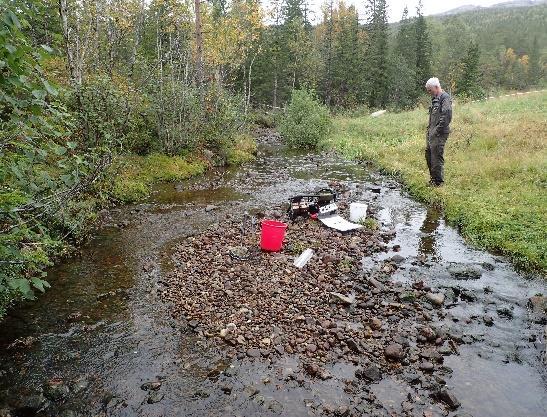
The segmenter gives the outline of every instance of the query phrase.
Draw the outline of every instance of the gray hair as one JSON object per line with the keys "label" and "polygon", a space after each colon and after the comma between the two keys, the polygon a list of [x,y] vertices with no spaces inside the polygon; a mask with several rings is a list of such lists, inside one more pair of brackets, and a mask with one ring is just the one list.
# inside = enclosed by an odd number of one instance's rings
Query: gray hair
{"label": "gray hair", "polygon": [[426,82],[425,86],[427,89],[435,87],[440,87],[440,83],[438,78],[434,77],[432,78],[431,78]]}

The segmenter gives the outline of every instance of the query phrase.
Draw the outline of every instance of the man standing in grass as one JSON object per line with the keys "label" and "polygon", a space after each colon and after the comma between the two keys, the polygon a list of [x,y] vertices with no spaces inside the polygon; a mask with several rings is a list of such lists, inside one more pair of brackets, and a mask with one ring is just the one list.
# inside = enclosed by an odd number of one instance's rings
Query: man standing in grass
{"label": "man standing in grass", "polygon": [[425,85],[427,91],[432,97],[432,102],[429,108],[429,122],[427,134],[427,141],[425,154],[428,167],[430,174],[430,184],[433,186],[441,186],[444,182],[444,149],[450,130],[449,126],[452,119],[452,101],[450,95],[444,91],[442,89],[438,78],[430,78]]}

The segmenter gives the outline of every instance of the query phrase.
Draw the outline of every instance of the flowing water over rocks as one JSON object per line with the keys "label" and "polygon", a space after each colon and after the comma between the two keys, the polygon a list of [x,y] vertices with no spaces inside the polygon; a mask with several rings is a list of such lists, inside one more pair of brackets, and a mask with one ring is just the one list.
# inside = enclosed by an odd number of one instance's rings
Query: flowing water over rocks
{"label": "flowing water over rocks", "polygon": [[[188,183],[159,185],[148,202],[105,212],[103,225],[78,256],[48,271],[53,288],[35,302],[16,308],[0,326],[0,416],[362,416],[543,416],[547,414],[547,376],[545,370],[545,280],[519,274],[503,259],[467,246],[455,230],[445,225],[441,213],[410,200],[397,183],[363,166],[328,155],[290,153],[281,148],[274,133],[263,131],[258,161],[238,170],[220,170]],[[307,219],[289,225],[287,242],[280,255],[257,252],[257,226],[249,221],[243,238],[241,231],[243,212],[248,211],[250,218],[283,217],[282,205],[289,196],[330,185],[337,189],[342,202],[366,201],[381,228],[341,235]],[[315,255],[301,271],[291,265],[295,256],[308,246],[315,249]],[[236,249],[247,248],[243,261]]]}

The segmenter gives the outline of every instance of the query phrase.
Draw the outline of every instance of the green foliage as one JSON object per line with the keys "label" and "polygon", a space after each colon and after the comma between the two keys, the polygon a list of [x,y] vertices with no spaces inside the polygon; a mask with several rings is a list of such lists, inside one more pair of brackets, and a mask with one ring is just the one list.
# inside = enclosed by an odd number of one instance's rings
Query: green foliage
{"label": "green foliage", "polygon": [[416,71],[416,87],[417,91],[422,91],[426,82],[431,76],[431,59],[432,47],[429,34],[429,30],[422,12],[422,4],[420,0],[417,12],[417,17],[414,24],[415,39],[416,57],[415,65]]}
{"label": "green foliage", "polygon": [[41,61],[53,51],[46,45],[32,46],[24,30],[30,25],[27,21],[26,6],[19,4],[18,9],[10,8],[11,3],[2,5],[0,27],[0,62],[2,74],[0,79],[0,316],[4,313],[10,301],[20,299],[33,299],[35,291],[43,292],[49,285],[44,279],[44,268],[51,264],[53,258],[65,249],[67,239],[78,239],[90,214],[89,206],[84,203],[82,197],[100,170],[102,161],[100,150],[82,148],[73,138],[74,119],[60,100],[62,91],[47,80],[41,67]]}
{"label": "green foliage", "polygon": [[476,99],[483,98],[485,94],[481,83],[481,75],[479,71],[479,65],[480,53],[478,45],[476,43],[472,43],[468,49],[467,55],[463,63],[462,77],[458,84],[457,94],[461,96]]}
{"label": "green foliage", "polygon": [[332,6],[325,15],[324,22],[318,30],[324,33],[319,45],[324,65],[323,74],[320,81],[321,87],[321,94],[326,104],[331,108],[354,107],[363,102],[363,84],[364,78],[363,69],[365,45],[363,38],[363,31],[359,24],[357,11],[354,6],[347,6],[340,1],[336,9]]}
{"label": "green foliage", "polygon": [[255,139],[251,135],[247,134],[238,135],[233,146],[228,150],[227,159],[227,163],[230,165],[238,166],[253,160],[257,151],[257,147]]}
{"label": "green foliage", "polygon": [[367,53],[366,68],[368,76],[366,82],[366,96],[367,104],[372,108],[384,108],[388,105],[389,87],[389,79],[388,56],[386,52],[388,48],[387,4],[385,0],[367,0],[366,6],[369,12],[368,32],[369,36]]}
{"label": "green foliage", "polygon": [[413,20],[408,17],[408,8],[405,6],[395,39],[394,44],[395,55],[401,56],[405,61],[413,66],[417,61],[416,54],[417,50],[416,43],[417,42],[416,35],[416,29]]}
{"label": "green foliage", "polygon": [[541,52],[538,41],[538,37],[539,36],[535,35],[529,55],[529,62],[528,81],[530,85],[534,86],[539,84],[540,80],[542,80],[544,76],[544,65],[542,62]]}
{"label": "green foliage", "polygon": [[294,90],[291,97],[291,100],[287,107],[285,115],[281,120],[279,126],[279,130],[285,141],[292,147],[305,148],[315,148],[320,141],[328,135],[332,123],[328,109],[319,102],[312,93],[305,90]]}
{"label": "green foliage", "polygon": [[419,95],[416,88],[416,69],[401,55],[396,55],[391,57],[390,58],[390,66],[389,77],[390,88],[389,99],[390,107],[394,107],[396,109],[410,109],[415,107]]}
{"label": "green foliage", "polygon": [[199,150],[207,149],[217,155],[219,165],[226,161],[227,152],[233,147],[237,134],[245,127],[247,122],[243,107],[243,101],[239,96],[233,95],[222,89],[212,86],[205,92],[202,104],[198,88],[172,85],[161,95],[157,92],[152,93],[152,101],[153,111],[157,116],[162,118],[162,122],[157,124],[159,141],[158,149],[169,155],[177,155]]}
{"label": "green foliage", "polygon": [[14,146],[20,146],[20,140],[31,141],[40,131],[53,136],[63,134],[51,123],[53,118],[63,118],[62,109],[58,109],[51,101],[58,93],[57,89],[45,78],[40,66],[40,60],[51,51],[48,46],[33,47],[23,32],[29,25],[22,14],[19,18],[14,9],[10,8],[8,4],[3,4],[0,8],[0,69],[1,73],[0,82],[0,136],[4,148],[9,143]]}
{"label": "green foliage", "polygon": [[72,93],[71,104],[78,117],[78,126],[81,126],[84,143],[91,147],[107,144],[111,150],[134,152],[140,154],[146,154],[158,147],[154,129],[154,122],[149,103],[145,95],[137,91],[119,78],[112,78],[106,75],[92,75],[86,79],[80,88]]}
{"label": "green foliage", "polygon": [[431,44],[428,26],[422,13],[420,3],[417,10],[417,17],[410,19],[406,7],[395,38],[395,45],[393,53],[390,59],[389,83],[390,87],[390,107],[397,109],[409,109],[415,107],[423,93],[426,80],[431,77]]}
{"label": "green foliage", "polygon": [[254,99],[256,103],[270,104],[276,107],[280,107],[290,99],[291,91],[295,88],[299,89],[310,85],[315,86],[317,79],[317,67],[322,64],[317,61],[317,55],[314,49],[312,27],[307,19],[308,15],[305,2],[301,0],[282,0],[273,4],[272,16],[273,24],[263,30],[261,41],[264,50],[257,58],[253,70]]}
{"label": "green foliage", "polygon": [[417,33],[414,21],[408,17],[408,9],[405,7],[402,18],[399,24],[399,28],[395,38],[395,43],[393,52],[390,58],[390,95],[389,99],[393,107],[400,109],[408,109],[415,106],[420,93],[417,89],[417,70],[416,65],[417,61],[416,34]]}
{"label": "green foliage", "polygon": [[508,255],[519,267],[547,271],[547,198],[544,191],[547,180],[547,147],[544,139],[547,132],[546,93],[533,94],[457,105],[457,115],[453,122],[453,132],[450,136],[445,151],[446,184],[441,188],[427,187],[428,175],[423,154],[423,145],[427,115],[422,108],[402,113],[389,113],[381,117],[335,118],[333,134],[323,142],[323,146],[337,149],[348,157],[374,161],[387,171],[399,176],[406,184],[413,195],[424,201],[443,206],[448,220],[458,227],[471,243]]}
{"label": "green foliage", "polygon": [[366,228],[365,229],[373,231],[378,229],[379,227],[378,222],[373,218],[368,217],[366,218],[361,220],[360,224],[364,226]]}
{"label": "green foliage", "polygon": [[267,128],[271,128],[275,127],[275,117],[274,113],[257,110],[253,115],[253,120],[256,125]]}
{"label": "green foliage", "polygon": [[471,43],[476,43],[481,52],[479,69],[482,74],[482,87],[489,92],[499,89],[524,89],[545,83],[543,70],[547,57],[547,51],[543,45],[547,45],[547,33],[544,29],[547,16],[547,4],[530,7],[500,8],[488,8],[446,17],[434,17],[428,18],[434,50],[439,52],[433,56],[433,70],[449,90],[455,91],[459,88],[458,83],[463,77],[463,65]]}
{"label": "green foliage", "polygon": [[239,132],[245,127],[247,122],[243,107],[243,103],[239,96],[230,94],[223,90],[217,89],[210,89],[206,97],[204,118],[200,130],[194,135],[204,141],[199,144],[204,144],[207,149],[217,152],[225,160],[227,153],[234,145]]}

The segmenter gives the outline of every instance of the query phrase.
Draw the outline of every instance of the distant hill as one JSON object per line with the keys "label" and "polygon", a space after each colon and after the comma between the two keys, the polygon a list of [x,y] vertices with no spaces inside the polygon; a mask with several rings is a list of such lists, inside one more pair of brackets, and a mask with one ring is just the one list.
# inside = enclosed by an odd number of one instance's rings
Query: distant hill
{"label": "distant hill", "polygon": [[465,12],[473,11],[481,9],[484,7],[472,5],[464,5],[459,7],[458,7],[445,12],[433,15],[434,16],[443,16],[459,14]]}
{"label": "distant hill", "polygon": [[547,0],[518,0],[503,3],[487,8],[481,8],[463,12],[457,14],[429,16],[428,21],[432,24],[433,28],[446,25],[450,20],[457,19],[468,29],[479,44],[483,55],[494,55],[498,53],[501,47],[510,48],[520,55],[529,53],[533,42],[536,37],[540,48],[545,54],[547,45]]}
{"label": "distant hill", "polygon": [[[547,28],[545,22],[547,22],[547,0],[516,0],[497,4],[490,7],[463,6],[446,13],[435,15],[427,16],[434,47],[439,47],[448,40],[444,39],[444,28],[451,22],[457,21],[461,23],[462,28],[478,42],[482,55],[497,55],[502,48],[511,48],[520,55],[529,53],[536,37],[542,56],[547,55]],[[399,22],[390,24],[391,36],[395,35],[399,28]]]}
{"label": "distant hill", "polygon": [[466,5],[455,8],[443,13],[438,14],[433,16],[443,16],[454,15],[462,13],[488,9],[512,8],[521,7],[531,7],[544,4],[547,4],[547,0],[512,0],[514,1],[501,2],[488,7],[485,7],[473,5]]}

